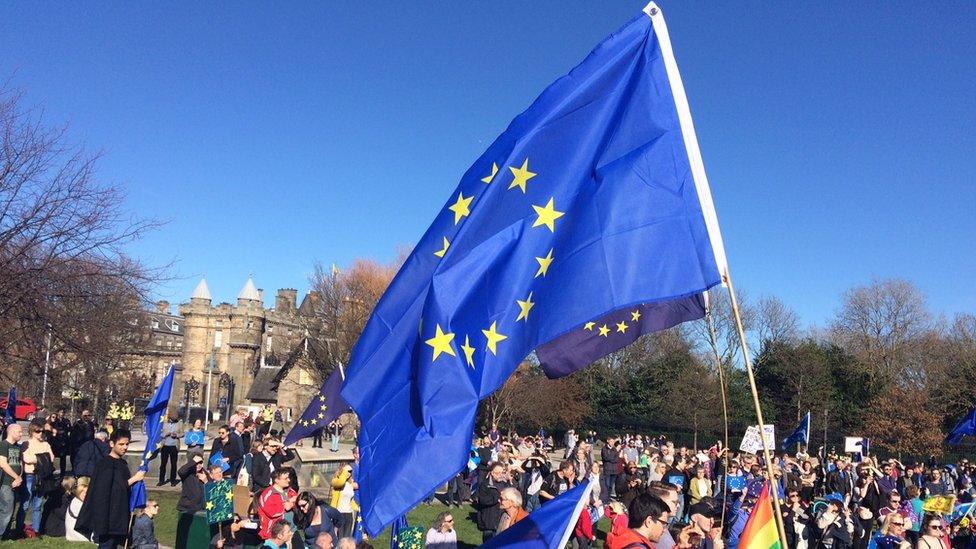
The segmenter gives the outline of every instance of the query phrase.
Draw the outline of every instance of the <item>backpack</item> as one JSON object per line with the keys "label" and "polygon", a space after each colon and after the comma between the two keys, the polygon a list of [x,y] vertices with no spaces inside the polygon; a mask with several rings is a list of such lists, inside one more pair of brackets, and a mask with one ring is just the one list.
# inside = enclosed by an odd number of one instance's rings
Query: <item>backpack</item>
{"label": "backpack", "polygon": [[58,488],[58,483],[55,474],[54,465],[49,453],[37,454],[37,461],[34,468],[35,473],[35,492],[42,495],[47,495],[56,492]]}

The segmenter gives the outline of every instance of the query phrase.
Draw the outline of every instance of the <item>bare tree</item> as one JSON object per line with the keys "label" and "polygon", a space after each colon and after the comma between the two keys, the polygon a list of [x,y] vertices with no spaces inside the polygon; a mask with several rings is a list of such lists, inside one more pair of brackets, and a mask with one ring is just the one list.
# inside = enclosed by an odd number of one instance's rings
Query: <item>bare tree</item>
{"label": "bare tree", "polygon": [[384,265],[372,260],[356,259],[349,268],[343,271],[334,266],[326,267],[320,263],[316,264],[310,282],[313,291],[317,297],[312,315],[307,317],[309,334],[324,342],[323,347],[330,356],[329,363],[348,364],[353,349],[373,310],[408,254],[401,251],[393,262]]}
{"label": "bare tree", "polygon": [[778,298],[774,296],[763,296],[756,305],[755,324],[756,332],[761,343],[766,341],[781,342],[792,342],[799,338],[800,331],[798,315]]}
{"label": "bare tree", "polygon": [[155,221],[135,218],[123,209],[125,195],[118,187],[100,182],[96,169],[98,156],[68,142],[65,128],[48,128],[39,114],[21,107],[21,95],[0,89],[0,358],[3,364],[0,375],[32,388],[42,365],[47,336],[51,335],[52,351],[61,367],[86,361],[99,364],[101,368],[85,390],[98,389],[106,374],[105,365],[117,364],[125,340],[125,318],[147,301],[149,289],[163,277],[164,268],[151,268],[127,255],[124,247],[158,225]]}
{"label": "bare tree", "polygon": [[831,338],[839,345],[845,348],[861,361],[867,369],[876,388],[886,387],[906,372],[911,362],[913,347],[931,327],[931,316],[927,308],[926,299],[917,287],[908,281],[897,279],[877,280],[866,286],[855,287],[844,294],[841,308],[831,327]]}
{"label": "bare tree", "polygon": [[[717,287],[709,291],[709,303],[710,313],[715,327],[718,352],[722,362],[727,368],[737,365],[742,365],[740,351],[741,345],[728,295],[724,288]],[[703,356],[707,363],[714,363],[713,354],[710,344],[710,337],[706,319],[680,325],[681,329],[688,331],[688,336],[694,343],[695,347]],[[747,295],[743,290],[738,290],[736,295],[738,300],[743,326],[747,335],[755,329],[757,313],[755,307],[751,305]]]}

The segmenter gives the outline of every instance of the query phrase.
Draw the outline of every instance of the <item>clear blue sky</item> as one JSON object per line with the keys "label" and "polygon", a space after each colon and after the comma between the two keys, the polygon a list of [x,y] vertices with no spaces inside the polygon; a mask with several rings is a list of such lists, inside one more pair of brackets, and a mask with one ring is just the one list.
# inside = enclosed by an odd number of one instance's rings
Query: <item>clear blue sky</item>
{"label": "clear blue sky", "polygon": [[[129,189],[129,209],[169,220],[168,226],[131,249],[150,263],[175,260],[178,279],[160,290],[160,298],[184,302],[204,273],[216,301],[233,301],[250,272],[267,296],[280,286],[305,291],[314,260],[343,265],[360,256],[391,260],[397,246],[416,242],[471,162],[550,82],[573,67],[597,43],[641,10],[642,2],[156,3],[101,2],[41,3],[22,1],[0,4],[0,79],[26,92],[27,103],[43,106],[51,123],[69,122],[72,137],[104,152],[100,175]],[[878,277],[906,277],[923,287],[936,313],[976,312],[971,280],[976,272],[976,3],[663,2],[677,59],[684,78],[734,277],[751,295],[776,294],[800,313],[804,323],[823,325],[837,308],[842,290]]]}

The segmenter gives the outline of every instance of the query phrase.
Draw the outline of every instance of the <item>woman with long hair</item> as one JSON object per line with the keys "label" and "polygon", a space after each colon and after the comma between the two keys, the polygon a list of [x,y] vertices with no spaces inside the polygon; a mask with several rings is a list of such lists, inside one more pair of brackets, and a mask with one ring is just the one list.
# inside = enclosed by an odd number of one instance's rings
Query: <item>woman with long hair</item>
{"label": "woman with long hair", "polygon": [[927,514],[923,517],[921,535],[915,549],[949,549],[945,543],[946,525],[941,516],[937,514]]}
{"label": "woman with long hair", "polygon": [[425,546],[428,549],[457,549],[457,534],[454,528],[454,518],[451,512],[445,511],[437,515],[426,535]]}
{"label": "woman with long hair", "polygon": [[328,533],[336,543],[339,538],[339,531],[344,527],[344,517],[338,510],[323,502],[318,501],[310,492],[304,491],[298,495],[295,520],[297,527],[303,530],[305,540],[314,540],[323,532]]}

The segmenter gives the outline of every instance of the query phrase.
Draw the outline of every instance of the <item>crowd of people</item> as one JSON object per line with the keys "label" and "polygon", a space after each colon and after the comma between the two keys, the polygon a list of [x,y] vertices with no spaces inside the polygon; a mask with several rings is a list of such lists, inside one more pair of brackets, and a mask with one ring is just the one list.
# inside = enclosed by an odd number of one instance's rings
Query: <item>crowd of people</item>
{"label": "crowd of people", "polygon": [[[206,433],[199,419],[186,429],[177,416],[169,415],[163,423],[161,439],[151,458],[159,460],[158,486],[179,486],[177,538],[185,543],[195,517],[206,511],[208,485],[227,481],[249,493],[241,511],[222,523],[211,525],[211,548],[228,549],[260,544],[265,547],[362,549],[370,545],[355,533],[358,450],[353,461],[338,468],[332,480],[329,496],[320,501],[312,492],[299,490],[297,471],[286,464],[297,457],[294,449],[284,447],[274,423],[285,426],[273,408],[254,416],[239,409],[226,424],[219,427],[208,454],[205,447]],[[150,498],[131,514],[128,506],[133,485],[145,479],[145,471],[131,469],[125,458],[133,435],[124,425],[132,420],[119,405],[97,426],[89,410],[82,410],[73,424],[64,410],[31,418],[26,427],[16,422],[2,426],[5,437],[0,443],[0,538],[60,537],[70,541],[87,541],[109,549],[125,545],[139,549],[158,548],[153,521],[159,512],[159,501]]]}
{"label": "crowd of people", "polygon": [[[583,549],[597,541],[596,524],[600,519],[609,519],[609,531],[603,542],[612,549],[637,547],[715,549],[735,549],[754,505],[765,485],[778,494],[788,548],[851,549],[939,549],[976,547],[976,519],[970,520],[967,505],[976,497],[976,468],[965,459],[953,464],[921,463],[905,464],[896,459],[880,460],[875,456],[841,455],[821,449],[815,454],[774,452],[771,480],[761,454],[731,451],[718,443],[702,452],[676,446],[663,437],[627,435],[599,440],[592,431],[580,436],[569,430],[559,464],[551,467],[546,439],[541,435],[501,437],[494,428],[475,442],[466,469],[449,485],[445,500],[449,505],[455,503],[457,486],[471,485],[473,503],[477,511],[477,526],[486,541],[524,517],[524,513],[542,505],[587,479],[591,482],[590,499],[573,531],[573,546]],[[926,500],[941,504],[943,509],[929,509]]]}
{"label": "crowd of people", "polygon": [[[958,505],[974,502],[976,467],[964,459],[952,464],[912,463],[819,451],[773,454],[772,480],[760,453],[732,451],[718,443],[702,452],[675,445],[662,436],[624,435],[598,439],[596,432],[567,432],[557,451],[552,435],[503,433],[495,426],[474,441],[466,467],[448,482],[442,497],[447,509],[437,515],[426,534],[427,547],[454,549],[459,545],[453,509],[470,503],[483,542],[523,520],[531,513],[587,479],[590,483],[589,499],[573,529],[572,546],[585,549],[601,541],[611,549],[650,547],[658,549],[736,549],[746,522],[764,486],[771,486],[782,501],[781,511],[788,549],[976,549],[976,522]],[[208,453],[200,420],[187,427],[174,415],[164,421],[162,440],[154,455],[159,461],[158,484],[179,485],[177,538],[185,540],[194,518],[207,509],[208,485],[228,481],[248,495],[223,524],[211,526],[211,547],[226,549],[259,544],[268,547],[356,549],[369,545],[358,526],[358,450],[350,463],[337,466],[325,495],[300,488],[293,448],[284,447],[273,415],[256,419],[238,411],[218,428]],[[0,453],[0,535],[31,538],[41,534],[112,547],[123,545],[146,549],[158,547],[154,526],[160,503],[152,498],[130,516],[128,503],[133,484],[144,480],[145,472],[131,470],[125,457],[132,434],[109,417],[98,427],[86,409],[72,424],[63,409],[25,425],[6,425]],[[927,501],[942,496],[940,509],[929,509]],[[607,534],[598,534],[601,519]]]}

